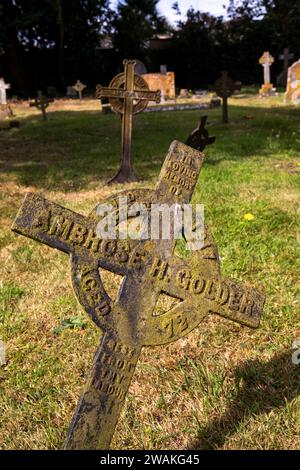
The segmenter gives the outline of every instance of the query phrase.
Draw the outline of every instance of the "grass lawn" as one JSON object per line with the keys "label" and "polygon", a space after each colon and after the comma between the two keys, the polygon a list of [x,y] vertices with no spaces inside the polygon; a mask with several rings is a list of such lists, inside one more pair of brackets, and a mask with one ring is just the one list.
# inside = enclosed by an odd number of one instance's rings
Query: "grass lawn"
{"label": "grass lawn", "polygon": [[[300,334],[299,276],[300,270],[300,108],[284,107],[282,96],[261,100],[251,93],[230,99],[230,125],[221,124],[221,109],[209,110],[209,132],[217,137],[216,143],[206,149],[206,160],[192,200],[205,204],[205,215],[219,250],[223,275],[259,288],[267,294],[267,300],[260,329],[254,331],[214,315],[181,340],[166,347],[144,348],[112,444],[113,449],[300,449],[300,365],[292,365],[292,343]],[[93,105],[84,111],[84,105],[76,111],[49,107],[49,122],[43,123],[38,112],[25,106],[16,109],[22,123],[21,128],[0,132],[1,193],[0,260],[0,337],[7,345],[7,364],[0,367],[0,449],[57,449],[61,447],[101,334],[78,304],[71,288],[68,256],[10,231],[10,227],[26,191],[37,191],[52,200],[87,215],[100,197],[107,196],[125,186],[107,187],[105,183],[118,167],[120,155],[120,121],[115,115],[101,115]],[[197,123],[200,111],[146,113],[134,118],[133,164],[142,181],[129,187],[154,187],[170,142],[175,139],[184,140]],[[253,220],[244,220],[246,212],[255,215]]]}

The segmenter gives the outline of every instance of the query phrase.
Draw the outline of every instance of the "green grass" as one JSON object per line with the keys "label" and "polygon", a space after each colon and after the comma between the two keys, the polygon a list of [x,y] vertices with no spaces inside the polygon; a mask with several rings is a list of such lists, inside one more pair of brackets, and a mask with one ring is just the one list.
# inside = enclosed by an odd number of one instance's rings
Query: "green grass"
{"label": "green grass", "polygon": [[[206,149],[206,159],[192,201],[205,204],[205,217],[219,249],[223,275],[252,285],[266,293],[267,300],[260,329],[254,331],[220,318],[211,317],[186,337],[169,346],[144,349],[113,441],[113,448],[178,449],[184,448],[219,449],[300,449],[300,367],[291,363],[291,345],[300,335],[299,277],[300,267],[299,223],[300,173],[300,108],[284,107],[282,95],[261,101],[251,90],[242,90],[241,94],[230,100],[230,124],[221,124],[221,109],[207,111],[209,133],[217,137],[215,144]],[[87,214],[99,199],[124,187],[109,188],[104,184],[117,169],[120,157],[120,121],[115,115],[103,115],[96,111],[56,111],[49,114],[49,123],[43,123],[38,115],[27,115],[23,108],[22,127],[0,133],[1,188],[0,265],[0,336],[7,344],[7,364],[0,367],[0,449],[61,448],[72,415],[101,334],[76,302],[69,280],[69,263],[66,255],[10,232],[10,226],[26,190],[36,191],[74,210]],[[133,158],[135,169],[143,180],[129,187],[154,187],[171,140],[178,139],[184,141],[199,119],[200,111],[182,111],[138,115],[134,119]],[[244,220],[247,213],[253,214],[253,220]]]}

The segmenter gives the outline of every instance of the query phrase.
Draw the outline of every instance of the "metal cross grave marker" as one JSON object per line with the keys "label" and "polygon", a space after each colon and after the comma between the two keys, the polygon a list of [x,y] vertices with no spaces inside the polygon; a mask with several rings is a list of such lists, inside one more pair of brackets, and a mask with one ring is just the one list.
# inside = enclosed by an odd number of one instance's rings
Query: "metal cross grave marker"
{"label": "metal cross grave marker", "polygon": [[221,77],[215,82],[214,89],[217,95],[222,98],[223,106],[222,105],[223,113],[223,122],[228,124],[228,98],[237,90],[241,89],[241,82],[234,82],[229,76],[227,71],[221,71]]}
{"label": "metal cross grave marker", "polygon": [[82,91],[86,88],[86,84],[85,86],[80,80],[77,80],[75,84],[72,88],[78,93],[80,101],[81,99],[82,101]]}
{"label": "metal cross grave marker", "polygon": [[[212,313],[254,328],[258,327],[264,303],[264,295],[250,287],[239,285],[221,276],[217,248],[206,226],[203,248],[192,253],[191,259],[185,260],[174,253],[176,241],[161,239],[157,240],[99,239],[96,233],[96,227],[101,217],[97,215],[97,205],[88,216],[81,215],[32,193],[28,192],[12,226],[13,231],[58,249],[70,255],[73,287],[78,300],[95,323],[104,332],[86,381],[82,395],[70,426],[64,449],[105,449],[109,447],[142,347],[166,344],[179,339],[190,332]],[[143,202],[149,208],[151,203],[184,204],[190,202],[204,159],[203,154],[180,142],[173,140],[164,163],[155,190],[141,189],[124,191],[121,195],[126,195],[131,204]],[[125,276],[117,300],[113,301],[106,292],[101,279],[104,269]],[[157,314],[157,306],[162,294],[179,301],[167,311]],[[119,193],[104,201],[117,208]]]}
{"label": "metal cross grave marker", "polygon": [[216,138],[215,136],[209,136],[209,134],[206,128],[205,127],[208,115],[207,117],[206,115],[201,117],[197,127],[191,132],[185,143],[189,146],[193,148],[202,152],[205,148],[206,146],[214,143]]}
{"label": "metal cross grave marker", "polygon": [[117,173],[108,183],[110,184],[137,181],[137,177],[134,172],[131,161],[132,124],[133,119],[133,115],[141,112],[146,108],[149,101],[154,101],[159,103],[161,94],[160,91],[150,91],[146,81],[139,75],[135,73],[135,69],[136,61],[132,60],[124,60],[124,73],[119,74],[113,78],[108,87],[103,87],[97,84],[96,93],[97,99],[108,98],[111,106],[112,110],[122,116],[122,130],[121,134],[122,150],[122,158],[121,165]]}
{"label": "metal cross grave marker", "polygon": [[53,98],[47,98],[47,97],[43,95],[41,91],[38,91],[38,96],[34,101],[30,103],[30,107],[35,107],[40,110],[42,111],[43,119],[45,121],[47,121],[47,115],[46,110],[51,102],[55,102]]}

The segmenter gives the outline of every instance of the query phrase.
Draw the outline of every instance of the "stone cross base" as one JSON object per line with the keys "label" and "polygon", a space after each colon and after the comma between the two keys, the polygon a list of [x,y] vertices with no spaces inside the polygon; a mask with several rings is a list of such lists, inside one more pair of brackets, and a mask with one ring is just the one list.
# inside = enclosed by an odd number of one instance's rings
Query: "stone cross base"
{"label": "stone cross base", "polygon": [[262,85],[259,91],[259,95],[262,97],[274,95],[276,91],[276,88],[272,86],[274,85],[271,83],[267,83]]}

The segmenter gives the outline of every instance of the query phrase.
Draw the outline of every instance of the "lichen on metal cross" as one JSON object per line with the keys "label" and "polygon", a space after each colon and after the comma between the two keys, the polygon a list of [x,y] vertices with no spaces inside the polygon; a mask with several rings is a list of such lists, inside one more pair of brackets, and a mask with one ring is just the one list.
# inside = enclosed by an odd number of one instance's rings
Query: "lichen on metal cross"
{"label": "lichen on metal cross", "polygon": [[[72,279],[75,295],[84,309],[103,333],[100,343],[86,381],[83,392],[71,423],[64,449],[105,449],[109,447],[142,347],[166,344],[181,338],[190,332],[209,316],[215,314],[254,328],[258,327],[264,303],[264,295],[252,288],[238,284],[221,276],[217,248],[207,226],[205,230],[204,245],[192,255],[191,260],[184,259],[175,254],[176,239],[142,240],[121,239],[105,240],[97,236],[96,227],[101,219],[96,205],[88,217],[81,215],[47,200],[36,194],[28,193],[13,223],[12,230],[60,250],[70,255]],[[131,204],[143,203],[148,207],[152,204],[185,204],[190,201],[204,160],[204,154],[175,140],[170,147],[161,171],[155,190],[133,190],[124,192]],[[117,302],[111,299],[105,289],[101,279],[102,268],[124,276]],[[162,294],[177,300],[176,304],[162,314],[156,314],[157,305]],[[102,202],[114,204],[120,193]]]}
{"label": "lichen on metal cross", "polygon": [[136,61],[132,60],[124,60],[124,73],[119,74],[113,78],[108,87],[103,87],[97,84],[96,93],[97,99],[108,98],[112,109],[116,113],[121,114],[122,118],[122,129],[121,133],[122,151],[122,156],[121,165],[117,173],[108,183],[110,184],[137,181],[137,177],[133,169],[131,159],[132,127],[133,115],[140,113],[147,107],[149,101],[159,102],[161,93],[159,90],[155,91],[150,91],[146,82],[143,77],[135,73],[135,69]]}

